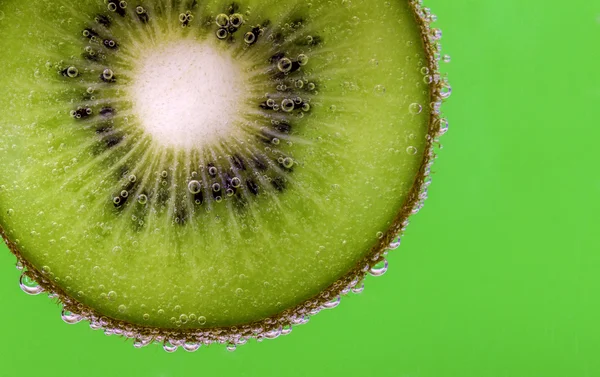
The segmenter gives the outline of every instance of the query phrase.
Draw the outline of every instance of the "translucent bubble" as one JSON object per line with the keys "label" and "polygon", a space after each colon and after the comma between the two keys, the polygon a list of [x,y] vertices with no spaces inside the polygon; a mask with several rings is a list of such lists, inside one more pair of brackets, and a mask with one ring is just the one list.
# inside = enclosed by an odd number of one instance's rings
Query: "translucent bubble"
{"label": "translucent bubble", "polygon": [[369,269],[369,274],[373,276],[379,276],[384,275],[388,268],[388,261],[385,259],[384,259],[373,266]]}
{"label": "translucent bubble", "polygon": [[179,16],[179,21],[182,22],[182,23],[187,21],[187,14],[183,13],[182,12]]}
{"label": "translucent bubble", "polygon": [[221,187],[222,186],[218,183],[214,183],[212,186],[212,190],[215,192],[216,192],[220,191]]}
{"label": "translucent bubble", "polygon": [[381,232],[377,232],[376,235],[376,237],[380,239],[383,237],[384,233],[380,231]]}
{"label": "translucent bubble", "polygon": [[115,205],[119,205],[121,202],[121,197],[117,197],[119,196],[113,198],[113,202]]}
{"label": "translucent bubble", "polygon": [[412,103],[411,105],[410,103],[409,110],[410,112],[415,115],[420,114],[422,111],[422,107],[420,104],[416,103]]}
{"label": "translucent bubble", "polygon": [[241,182],[240,178],[236,177],[232,178],[231,182],[232,186],[236,188],[240,187],[241,183]]}
{"label": "translucent bubble", "polygon": [[241,14],[237,13],[233,14],[229,17],[229,22],[231,26],[235,28],[239,28],[243,23],[243,17]]}
{"label": "translucent bubble", "polygon": [[168,174],[169,173],[165,170],[161,172],[161,177],[163,178],[167,178]]}
{"label": "translucent bubble", "polygon": [[121,312],[122,313],[126,311],[126,306],[122,304],[121,305],[120,304],[118,308],[119,312]]}
{"label": "translucent bubble", "polygon": [[311,82],[312,83],[308,83],[307,87],[310,91],[314,90],[316,86],[315,84]]}
{"label": "translucent bubble", "polygon": [[278,69],[282,72],[285,73],[291,71],[293,65],[292,61],[288,58],[283,57],[285,58],[280,59],[277,65]]}
{"label": "translucent bubble", "polygon": [[182,347],[185,351],[189,352],[193,352],[197,351],[200,347],[200,344],[198,343],[190,343],[186,342]]}
{"label": "translucent bubble", "polygon": [[442,58],[443,62],[446,63],[450,63],[451,61],[451,56],[447,54],[445,54]]}
{"label": "translucent bubble", "polygon": [[224,39],[228,37],[228,31],[226,29],[222,28],[216,31],[216,35],[218,39]]}
{"label": "translucent bubble", "polygon": [[137,178],[135,175],[129,175],[129,177],[128,178],[131,183],[132,183],[136,182]]}
{"label": "translucent bubble", "polygon": [[295,87],[299,89],[303,88],[304,84],[305,83],[301,80],[296,80],[295,83]]}
{"label": "translucent bubble", "polygon": [[438,130],[439,135],[443,135],[447,132],[449,128],[449,124],[447,120],[443,118],[439,120],[439,132]]}
{"label": "translucent bubble", "polygon": [[308,56],[304,54],[299,54],[297,58],[297,61],[300,66],[303,66],[307,64],[309,59],[308,60]]}
{"label": "translucent bubble", "polygon": [[291,168],[294,164],[294,160],[292,158],[288,157],[287,157],[285,158],[284,158],[282,163],[284,167],[289,168],[287,169]]}
{"label": "translucent bubble", "polygon": [[336,105],[331,105],[329,108],[329,109],[331,112],[335,112],[337,109]]}
{"label": "translucent bubble", "polygon": [[79,72],[77,68],[73,66],[71,66],[67,68],[67,75],[72,78],[77,77]]}
{"label": "translucent bubble", "polygon": [[106,80],[111,80],[114,76],[114,75],[113,71],[109,69],[105,69],[102,74],[103,78]]}
{"label": "translucent bubble", "polygon": [[145,13],[145,9],[141,6],[137,6],[136,9],[136,13],[140,15]]}
{"label": "translucent bubble", "polygon": [[127,2],[125,1],[120,1],[119,6],[124,9],[127,7]]}
{"label": "translucent bubble", "polygon": [[280,144],[280,140],[277,138],[273,138],[271,141],[271,143],[275,145],[279,145]]}
{"label": "translucent bubble", "polygon": [[242,288],[238,288],[235,290],[235,294],[238,296],[242,296],[244,292]]}
{"label": "translucent bubble", "polygon": [[117,299],[117,293],[114,291],[110,291],[109,293],[108,291],[107,298],[112,301],[113,301]]}
{"label": "translucent bubble", "polygon": [[228,26],[229,26],[229,17],[225,14],[223,13],[216,16],[216,23],[219,27],[224,28]]}
{"label": "translucent bubble", "polygon": [[108,10],[113,12],[117,10],[117,6],[116,4],[111,2],[111,3],[108,4]]}
{"label": "translucent bubble", "polygon": [[37,295],[43,292],[45,290],[26,274],[22,274],[20,277],[20,288],[26,293],[30,295]]}
{"label": "translucent bubble", "polygon": [[146,204],[148,200],[147,196],[144,194],[140,194],[138,197],[138,203],[144,205],[142,204]]}
{"label": "translucent bubble", "polygon": [[14,215],[14,211],[15,213],[14,209],[8,209],[7,211],[7,215],[10,216]]}
{"label": "translucent bubble", "polygon": [[256,37],[254,33],[250,32],[247,32],[244,37],[244,39],[245,43],[250,44],[254,43],[256,41]]}
{"label": "translucent bubble", "polygon": [[204,316],[199,316],[198,319],[198,323],[201,325],[203,325],[207,323],[207,318]]}
{"label": "translucent bubble", "polygon": [[198,194],[201,190],[201,186],[200,182],[196,180],[193,180],[188,183],[188,189],[191,194]]}
{"label": "translucent bubble", "polygon": [[73,313],[67,310],[63,309],[62,314],[61,312],[61,317],[65,323],[71,324],[75,324],[83,320],[82,316]]}
{"label": "translucent bubble", "polygon": [[117,246],[113,247],[112,251],[115,253],[118,253],[122,251],[122,248],[120,246]]}
{"label": "translucent bubble", "polygon": [[302,106],[302,110],[305,112],[309,111],[311,107],[309,103],[304,103]]}
{"label": "translucent bubble", "polygon": [[374,89],[375,94],[379,96],[383,96],[386,92],[386,90],[385,86],[381,85],[376,85]]}
{"label": "translucent bubble", "polygon": [[208,169],[209,174],[213,176],[214,176],[218,173],[218,169],[216,167],[212,166]]}
{"label": "translucent bubble", "polygon": [[406,148],[406,152],[410,155],[416,155],[418,151],[416,147],[412,146],[410,146]]}
{"label": "translucent bubble", "polygon": [[143,314],[143,319],[147,321],[150,319],[150,315],[148,313],[144,313],[146,314]]}
{"label": "translucent bubble", "polygon": [[122,196],[120,197],[127,198],[129,194],[128,191],[124,190],[122,191],[121,191],[120,195]]}
{"label": "translucent bubble", "polygon": [[281,104],[281,109],[286,112],[290,112],[293,111],[295,104],[294,106],[294,101],[290,99],[284,99]]}
{"label": "translucent bubble", "polygon": [[183,324],[187,323],[189,319],[187,315],[185,314],[181,314],[179,318],[179,319]]}

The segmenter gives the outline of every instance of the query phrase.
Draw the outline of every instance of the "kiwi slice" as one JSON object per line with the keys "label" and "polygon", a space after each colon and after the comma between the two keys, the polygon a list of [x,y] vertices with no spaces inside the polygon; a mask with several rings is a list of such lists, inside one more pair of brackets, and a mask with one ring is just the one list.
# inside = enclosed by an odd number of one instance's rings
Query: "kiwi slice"
{"label": "kiwi slice", "polygon": [[0,226],[2,235],[23,270],[21,285],[29,293],[47,292],[62,301],[65,322],[90,321],[92,327],[137,339],[136,346],[162,341],[168,351],[183,346],[190,351],[207,342],[242,344],[248,338],[277,337],[322,309],[336,306],[342,293],[361,290],[364,275],[385,273],[387,250],[399,245],[399,234],[425,198],[434,144],[448,126],[440,114],[441,101],[451,93],[447,81],[439,74],[440,32],[429,25],[435,18],[419,1],[395,0],[362,1],[358,0],[161,0],[113,1],[5,0],[0,5],[0,65],[2,69],[0,103]]}

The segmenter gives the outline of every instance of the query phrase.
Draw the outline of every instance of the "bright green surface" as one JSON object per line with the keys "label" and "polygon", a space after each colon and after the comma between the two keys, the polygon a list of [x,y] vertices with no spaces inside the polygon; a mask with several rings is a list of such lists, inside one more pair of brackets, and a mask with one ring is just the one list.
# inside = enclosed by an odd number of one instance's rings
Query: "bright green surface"
{"label": "bright green surface", "polygon": [[597,175],[597,139],[600,134],[593,106],[600,100],[597,43],[600,32],[600,3],[578,0],[553,7],[542,1],[429,1],[444,32],[443,44],[454,60],[447,67],[455,91],[444,112],[451,120],[451,130],[443,139],[445,147],[435,167],[434,181],[425,209],[414,218],[399,250],[390,255],[390,271],[379,279],[367,279],[365,294],[344,299],[339,308],[319,314],[308,325],[294,329],[290,337],[244,346],[231,355],[219,345],[190,356],[180,351],[170,356],[157,347],[137,350],[115,338],[88,331],[85,325],[67,326],[58,318],[58,308],[43,297],[29,298],[17,286],[18,272],[12,268],[13,257],[0,253],[0,288],[3,301],[0,375],[88,376],[140,376],[165,377],[230,373],[239,376],[528,377],[592,377],[600,375],[600,342],[598,293],[600,286],[597,229],[600,206],[600,181]]}
{"label": "bright green surface", "polygon": [[[72,57],[83,52],[82,33],[86,16],[50,31],[33,27],[39,21],[58,26],[70,13],[97,14],[90,0],[62,9],[37,1],[28,4],[23,16],[17,17],[17,2],[4,5],[5,18],[0,30],[5,30],[0,63],[6,71],[22,73],[0,76],[0,86],[14,88],[0,97],[0,107],[7,109],[0,121],[7,145],[0,150],[0,207],[3,211],[0,221],[12,240],[18,240],[23,256],[79,300],[103,314],[138,324],[165,327],[187,327],[235,325],[265,318],[307,300],[350,271],[380,239],[400,210],[422,161],[428,124],[429,91],[420,71],[425,61],[418,27],[409,6],[360,3],[340,7],[324,1],[314,1],[311,8],[297,2],[251,1],[245,5],[252,10],[240,35],[267,18],[280,29],[287,22],[303,18],[306,26],[283,36],[301,41],[311,34],[323,38],[320,46],[298,48],[294,42],[278,47],[268,42],[269,28],[248,53],[243,55],[244,42],[230,45],[215,38],[216,25],[202,34],[200,25],[191,25],[188,37],[202,35],[196,42],[231,51],[244,67],[251,66],[252,91],[243,100],[249,104],[238,111],[245,121],[271,126],[270,119],[245,115],[244,110],[257,112],[266,92],[277,92],[265,73],[270,56],[281,50],[293,57],[305,52],[310,62],[292,77],[317,82],[318,94],[302,91],[297,94],[311,98],[312,110],[301,119],[289,116],[294,132],[278,147],[297,161],[282,195],[272,190],[255,198],[246,191],[248,206],[241,211],[228,200],[196,207],[186,189],[191,171],[200,170],[197,165],[230,160],[223,148],[214,148],[199,159],[182,152],[174,159],[162,147],[136,139],[135,124],[145,121],[123,110],[128,92],[127,79],[136,68],[136,49],[151,49],[184,37],[174,16],[150,26],[173,30],[130,38],[142,29],[139,22],[122,22],[117,14],[109,31],[120,46],[115,58],[97,66]],[[70,119],[69,110],[95,101],[79,101],[87,85],[96,88],[96,114],[107,99],[116,106],[115,130],[128,115],[127,138],[118,146],[98,156],[90,152],[98,138],[90,121]],[[140,206],[133,198],[122,212],[115,211],[111,198],[123,189],[118,172],[125,165],[147,189],[163,189],[170,197],[166,205]],[[237,139],[246,138],[244,145],[225,139],[228,148],[240,154],[251,147],[263,154],[267,148],[248,134],[234,135]],[[46,60],[55,64],[64,57],[64,66],[78,65],[81,75],[69,80],[46,68]],[[225,9],[220,1],[200,3],[196,20],[212,19]],[[184,227],[173,222],[173,208],[181,206],[182,197],[191,218]],[[98,78],[106,65],[112,68],[118,81],[112,85],[101,84]],[[411,103],[426,108],[419,115],[408,112]],[[144,220],[144,227],[133,226],[132,215]],[[135,188],[129,194],[134,198],[143,190]],[[24,29],[33,29],[32,34],[22,35]],[[115,88],[126,94],[117,95]]]}

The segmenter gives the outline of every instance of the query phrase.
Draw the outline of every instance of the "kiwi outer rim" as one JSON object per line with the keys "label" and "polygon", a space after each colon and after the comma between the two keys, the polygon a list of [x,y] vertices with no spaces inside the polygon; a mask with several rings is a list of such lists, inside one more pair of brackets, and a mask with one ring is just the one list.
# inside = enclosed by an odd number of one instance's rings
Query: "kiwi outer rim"
{"label": "kiwi outer rim", "polygon": [[[107,334],[113,334],[135,339],[143,346],[156,342],[162,342],[166,345],[181,346],[185,344],[203,344],[220,343],[232,345],[243,344],[243,339],[256,338],[273,338],[281,335],[283,327],[306,323],[307,315],[313,315],[327,307],[327,303],[337,300],[364,279],[368,272],[376,265],[384,260],[391,243],[397,241],[408,224],[408,218],[420,209],[426,196],[427,185],[426,180],[430,174],[431,166],[435,158],[434,147],[439,144],[441,118],[439,109],[430,109],[429,127],[423,159],[414,183],[403,206],[384,235],[370,251],[353,269],[315,296],[294,307],[261,320],[237,326],[179,329],[168,329],[134,324],[105,316],[70,296],[23,257],[15,243],[10,239],[0,223],[0,235],[23,268],[23,273],[38,284],[52,298],[56,298],[63,307],[63,313],[70,312],[76,316],[76,322],[87,320],[94,329],[104,329]],[[438,60],[441,48],[436,39],[432,37],[432,30],[429,9],[424,7],[421,0],[397,0],[408,1],[421,33],[421,37],[427,60],[426,65],[433,80],[429,85],[430,93],[430,103],[442,103],[449,95],[443,95],[442,90],[447,89],[447,82],[441,78]]]}

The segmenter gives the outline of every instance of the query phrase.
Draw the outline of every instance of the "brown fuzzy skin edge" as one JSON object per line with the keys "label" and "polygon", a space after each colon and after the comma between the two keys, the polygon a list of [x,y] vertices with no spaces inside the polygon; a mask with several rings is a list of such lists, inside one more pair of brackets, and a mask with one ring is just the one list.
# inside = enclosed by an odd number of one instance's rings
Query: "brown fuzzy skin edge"
{"label": "brown fuzzy skin edge", "polygon": [[[430,168],[435,156],[433,150],[439,136],[440,113],[431,110],[425,153],[417,176],[405,203],[389,228],[380,240],[354,268],[319,294],[294,307],[262,320],[237,326],[190,329],[164,329],[133,324],[105,316],[88,307],[69,295],[47,278],[29,262],[23,258],[17,246],[0,226],[0,235],[23,268],[25,274],[53,297],[57,298],[64,308],[63,313],[75,315],[76,321],[87,320],[93,329],[104,329],[107,334],[114,334],[136,339],[136,346],[143,346],[156,341],[175,348],[189,344],[202,344],[221,343],[233,345],[245,343],[244,339],[255,338],[273,338],[285,333],[293,325],[305,323],[309,314],[313,315],[327,307],[328,303],[336,300],[362,281],[371,268],[383,261],[390,244],[398,239],[408,223],[408,219],[422,204],[424,198],[421,194],[427,189],[425,182],[430,173]],[[432,32],[428,9],[424,8],[420,0],[400,0],[408,2],[415,15],[417,25],[420,29],[424,49],[428,60],[427,65],[434,80],[430,85],[430,103],[440,103],[445,99],[442,93],[445,83],[440,77],[439,63],[434,56],[440,53],[437,41],[431,38]]]}

